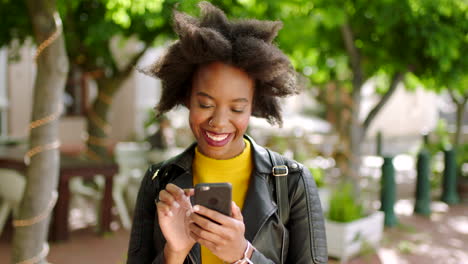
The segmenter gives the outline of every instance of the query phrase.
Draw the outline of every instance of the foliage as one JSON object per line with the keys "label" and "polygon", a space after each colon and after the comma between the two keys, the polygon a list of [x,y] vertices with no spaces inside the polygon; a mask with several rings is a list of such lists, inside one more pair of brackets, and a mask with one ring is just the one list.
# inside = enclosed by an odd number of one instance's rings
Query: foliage
{"label": "foliage", "polygon": [[354,196],[353,187],[351,183],[342,184],[342,185],[332,192],[330,199],[328,215],[328,219],[333,221],[340,222],[351,222],[358,219],[362,218],[364,216],[364,212],[363,207]]}
{"label": "foliage", "polygon": [[404,254],[412,254],[415,250],[417,245],[413,242],[408,240],[403,240],[399,242],[397,246],[398,251]]}
{"label": "foliage", "polygon": [[447,150],[451,148],[452,146],[450,142],[450,137],[447,126],[447,122],[443,119],[439,119],[436,126],[435,130],[433,131],[433,135],[435,138],[435,140],[431,140],[425,147],[427,148],[431,155],[435,155],[437,152]]}
{"label": "foliage", "polygon": [[[331,120],[337,131],[341,130],[341,136],[344,143],[363,138],[370,122],[360,123],[351,119],[359,109],[359,96],[351,96],[354,91],[358,93],[364,81],[379,76],[378,94],[384,95],[389,91],[392,78],[399,73],[411,72],[411,76],[404,79],[410,88],[422,83],[426,88],[438,91],[450,88],[458,94],[465,94],[468,81],[468,34],[468,4],[466,0],[384,0],[380,1],[346,0],[267,0],[263,1],[249,0],[214,0],[210,1],[224,10],[229,17],[283,20],[284,26],[277,39],[277,44],[288,53],[296,69],[304,74],[315,87],[320,87],[321,93],[328,97],[328,88],[332,84],[336,87],[333,104],[326,105],[327,112],[339,109],[338,118]],[[86,72],[99,72],[109,79],[118,76],[121,71],[110,47],[110,42],[116,36],[122,36],[121,46],[132,36],[142,44],[142,48],[173,38],[170,16],[174,7],[192,14],[198,13],[197,0],[142,0],[138,1],[124,0],[57,0],[63,22],[68,54],[72,63],[80,66]],[[0,0],[0,10],[3,26],[0,30],[0,46],[10,43],[13,39],[24,40],[31,32],[29,19],[23,1]],[[351,32],[353,40],[350,44],[356,53],[351,52],[344,39],[345,28]],[[349,132],[349,127],[359,126],[355,135]],[[360,72],[363,80],[357,80]]]}
{"label": "foliage", "polygon": [[325,183],[325,177],[323,169],[316,167],[309,167],[309,170],[314,179],[315,182],[317,187],[320,188],[324,187]]}
{"label": "foliage", "polygon": [[32,36],[32,27],[30,19],[27,13],[26,1],[6,0],[0,0],[0,16],[2,19],[2,27],[0,30],[0,47],[7,45],[13,40],[17,40],[21,45],[28,36]]}

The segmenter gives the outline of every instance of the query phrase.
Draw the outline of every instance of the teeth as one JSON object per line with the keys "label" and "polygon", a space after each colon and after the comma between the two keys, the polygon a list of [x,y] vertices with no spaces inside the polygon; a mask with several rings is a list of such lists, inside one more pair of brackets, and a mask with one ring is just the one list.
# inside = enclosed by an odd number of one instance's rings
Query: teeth
{"label": "teeth", "polygon": [[207,136],[211,139],[215,141],[220,141],[225,140],[228,136],[228,134],[217,135],[207,132],[206,131]]}

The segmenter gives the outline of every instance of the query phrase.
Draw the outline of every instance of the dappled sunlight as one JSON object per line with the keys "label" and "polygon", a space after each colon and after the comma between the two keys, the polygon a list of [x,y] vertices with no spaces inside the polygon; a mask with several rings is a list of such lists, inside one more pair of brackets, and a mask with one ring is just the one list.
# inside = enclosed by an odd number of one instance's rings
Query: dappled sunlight
{"label": "dappled sunlight", "polygon": [[395,213],[399,215],[404,215],[409,216],[413,214],[414,206],[414,201],[407,199],[401,199],[396,202],[394,208]]}
{"label": "dappled sunlight", "polygon": [[408,264],[411,263],[406,260],[400,258],[397,253],[397,250],[393,249],[384,248],[380,248],[377,253],[380,259],[382,264]]}
{"label": "dappled sunlight", "polygon": [[406,154],[400,154],[395,157],[393,161],[394,166],[396,171],[409,171],[414,169],[415,167],[415,162],[414,157],[411,156]]}
{"label": "dappled sunlight", "polygon": [[415,253],[417,254],[431,257],[431,259],[439,259],[445,261],[442,263],[453,264],[468,263],[468,255],[465,251],[451,248],[443,248],[438,246],[434,246],[429,243],[425,243],[418,246]]}
{"label": "dappled sunlight", "polygon": [[449,219],[448,220],[448,225],[456,231],[464,235],[468,235],[468,216],[456,216]]}
{"label": "dappled sunlight", "polygon": [[432,212],[437,213],[446,213],[450,209],[448,205],[446,203],[439,201],[435,201],[431,202],[431,208]]}
{"label": "dappled sunlight", "polygon": [[463,241],[462,241],[458,239],[453,238],[449,238],[451,239],[448,239],[447,243],[452,246],[458,248],[462,248],[464,244]]}

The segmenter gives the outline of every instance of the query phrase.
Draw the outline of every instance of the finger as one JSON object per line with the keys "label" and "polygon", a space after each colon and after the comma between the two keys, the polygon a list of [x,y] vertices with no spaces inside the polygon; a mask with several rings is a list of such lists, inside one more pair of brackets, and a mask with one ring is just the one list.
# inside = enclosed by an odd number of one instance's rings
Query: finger
{"label": "finger", "polygon": [[240,221],[243,221],[243,217],[240,209],[233,200],[232,203],[232,207],[231,205],[232,213],[232,217]]}
{"label": "finger", "polygon": [[221,234],[226,231],[218,224],[202,216],[195,213],[194,213],[190,215],[190,220],[197,224],[199,227],[210,232],[214,233]]}
{"label": "finger", "polygon": [[212,242],[212,243],[217,244],[221,243],[224,239],[218,235],[202,228],[195,223],[190,223],[189,225],[189,229],[191,233],[195,234],[198,239],[201,239]]}
{"label": "finger", "polygon": [[171,212],[171,207],[167,204],[163,202],[158,202],[157,205],[158,214],[161,214],[165,216],[172,217],[173,215],[172,210]]}
{"label": "finger", "polygon": [[179,208],[180,206],[180,205],[176,200],[174,196],[165,190],[161,190],[159,194],[159,200],[164,203],[175,207],[175,208]]}
{"label": "finger", "polygon": [[196,205],[193,207],[193,211],[200,215],[201,215],[205,216],[214,221],[222,225],[224,225],[230,222],[231,217],[229,217],[225,215],[214,210],[209,209],[203,206],[197,205]]}
{"label": "finger", "polygon": [[194,195],[194,193],[195,193],[193,188],[188,188],[190,189],[184,189],[184,194],[189,197]]}
{"label": "finger", "polygon": [[217,245],[211,241],[210,241],[199,236],[195,233],[194,232],[190,232],[190,236],[197,242],[201,245],[206,247],[207,248],[213,253],[217,252]]}
{"label": "finger", "polygon": [[177,200],[182,198],[184,194],[184,190],[175,185],[171,183],[169,183],[168,185],[167,183],[165,190],[169,193]]}

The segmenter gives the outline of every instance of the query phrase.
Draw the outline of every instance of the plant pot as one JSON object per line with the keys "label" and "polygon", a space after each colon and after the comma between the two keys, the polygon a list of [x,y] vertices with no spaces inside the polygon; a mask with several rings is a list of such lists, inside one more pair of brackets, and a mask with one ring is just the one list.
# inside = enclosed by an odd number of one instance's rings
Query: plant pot
{"label": "plant pot", "polygon": [[348,223],[341,223],[332,221],[327,219],[325,223],[327,236],[328,255],[342,260],[346,260],[349,258],[370,247],[377,248],[381,240],[383,234],[384,220],[384,213],[380,211],[377,211],[365,217]]}

